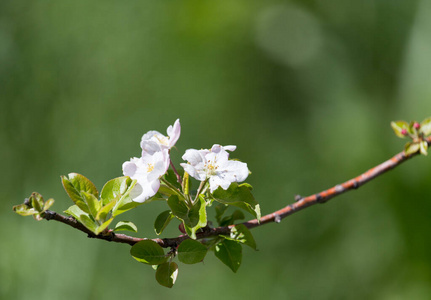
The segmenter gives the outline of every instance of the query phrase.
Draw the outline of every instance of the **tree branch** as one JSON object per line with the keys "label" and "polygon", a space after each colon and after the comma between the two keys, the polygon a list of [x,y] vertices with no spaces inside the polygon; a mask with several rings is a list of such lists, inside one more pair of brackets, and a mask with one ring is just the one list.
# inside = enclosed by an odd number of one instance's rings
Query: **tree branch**
{"label": "tree branch", "polygon": [[[352,179],[316,194],[309,196],[297,199],[297,201],[279,210],[264,216],[260,219],[260,222],[256,219],[241,223],[249,229],[273,222],[279,223],[283,219],[288,216],[303,209],[318,203],[324,203],[331,199],[348,191],[358,188],[373,179],[396,167],[405,161],[419,154],[419,152],[406,156],[404,151],[397,154],[388,160]],[[52,211],[46,210],[42,216],[45,220],[53,220],[61,222],[86,233],[88,237],[100,239],[112,242],[123,243],[131,245],[143,240],[148,240],[145,238],[139,238],[133,237],[123,234],[116,234],[111,230],[102,234],[96,235],[72,217],[67,217]],[[231,229],[236,225],[229,225],[231,226],[212,228],[206,227],[196,234],[197,239],[201,239],[224,234],[229,234]],[[185,234],[174,238],[152,239],[153,241],[166,248],[173,247],[177,247],[182,241],[191,238]],[[431,137],[426,138],[428,145],[431,145]]]}

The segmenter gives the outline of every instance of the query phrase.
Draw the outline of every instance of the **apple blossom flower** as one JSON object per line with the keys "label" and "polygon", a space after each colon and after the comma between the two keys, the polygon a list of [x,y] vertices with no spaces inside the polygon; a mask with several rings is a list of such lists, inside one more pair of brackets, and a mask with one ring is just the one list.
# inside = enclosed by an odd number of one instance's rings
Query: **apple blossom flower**
{"label": "apple blossom flower", "polygon": [[165,174],[169,166],[169,157],[168,150],[164,148],[164,150],[156,152],[152,155],[148,155],[138,158],[134,157],[129,161],[125,162],[122,167],[124,175],[138,181],[132,190],[131,189],[130,196],[133,201],[142,203],[144,202],[156,194],[160,186],[160,177]]}
{"label": "apple blossom flower", "polygon": [[209,180],[210,188],[211,193],[215,191],[220,185],[224,190],[228,189],[232,182],[242,182],[247,178],[249,171],[246,163],[232,160],[229,160],[229,153],[226,151],[234,151],[237,146],[225,146],[225,147],[215,144],[210,150],[206,149],[200,150],[192,149],[188,149],[182,157],[185,160],[189,162],[180,164],[188,174],[194,178],[201,181]]}
{"label": "apple blossom flower", "polygon": [[142,155],[150,154],[151,155],[158,151],[166,149],[170,150],[175,144],[178,140],[180,136],[181,130],[179,119],[177,119],[173,125],[171,125],[167,128],[167,132],[168,136],[164,136],[164,135],[157,131],[150,131],[143,135],[140,144],[143,151]]}

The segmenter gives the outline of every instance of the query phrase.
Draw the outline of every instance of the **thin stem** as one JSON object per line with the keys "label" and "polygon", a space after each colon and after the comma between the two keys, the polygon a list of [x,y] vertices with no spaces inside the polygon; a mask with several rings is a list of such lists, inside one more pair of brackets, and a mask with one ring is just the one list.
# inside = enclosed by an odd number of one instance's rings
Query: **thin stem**
{"label": "thin stem", "polygon": [[206,178],[205,180],[201,182],[194,200],[193,201],[193,205],[196,204],[199,198],[200,193],[201,195],[202,190],[205,186],[207,183],[209,179],[210,178]]}
{"label": "thin stem", "polygon": [[181,185],[182,183],[182,179],[178,172],[177,171],[171,159],[170,161],[170,165],[175,174],[177,178],[178,183]]}
{"label": "thin stem", "polygon": [[[410,155],[406,155],[403,151],[397,154],[388,160],[367,171],[352,179],[316,194],[301,198],[296,202],[289,205],[279,210],[264,216],[259,221],[256,219],[241,223],[250,229],[273,222],[279,223],[284,218],[296,212],[318,203],[324,203],[331,199],[348,191],[358,188],[368,182],[390,170],[398,166],[402,163],[413,157],[418,155],[419,151]],[[132,245],[140,241],[148,239],[142,238],[137,238],[121,234],[116,234],[111,230],[104,234],[95,235],[84,226],[72,217],[67,217],[52,211],[46,210],[42,217],[47,220],[53,220],[61,222],[88,234],[88,237]],[[223,227],[211,228],[196,234],[197,239],[201,239],[216,236],[228,234],[235,225]],[[156,239],[152,240],[164,248],[176,247],[183,241],[190,238],[188,235],[181,235],[174,238]],[[431,137],[426,138],[428,145],[431,145]]]}

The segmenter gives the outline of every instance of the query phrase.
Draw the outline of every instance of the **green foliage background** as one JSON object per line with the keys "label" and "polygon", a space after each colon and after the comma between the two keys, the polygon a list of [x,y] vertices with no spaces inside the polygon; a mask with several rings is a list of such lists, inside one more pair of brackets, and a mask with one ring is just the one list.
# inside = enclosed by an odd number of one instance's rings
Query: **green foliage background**
{"label": "green foliage background", "polygon": [[[135,262],[128,252],[129,246],[88,239],[82,233],[58,223],[23,218],[12,212],[12,206],[20,203],[34,191],[56,199],[53,210],[63,211],[72,204],[62,188],[59,176],[71,172],[81,173],[93,180],[99,190],[108,179],[122,175],[121,163],[140,154],[139,142],[143,133],[154,128],[162,132],[179,117],[182,125],[182,135],[172,155],[176,164],[187,148],[209,148],[215,143],[238,145],[233,156],[246,162],[253,173],[249,178],[264,215],[291,202],[296,194],[309,195],[353,177],[402,150],[403,142],[395,137],[388,123],[396,119],[420,120],[431,115],[431,34],[431,2],[424,0],[401,1],[360,0],[248,1],[244,0],[126,1],[36,1],[0,1],[0,125],[1,188],[0,193],[0,299],[117,299],[121,298],[234,299],[288,298],[293,299],[429,299],[431,295],[431,239],[430,158],[418,157],[356,191],[289,217],[280,224],[271,224],[253,230],[260,251],[255,252],[245,247],[242,267],[236,275],[210,254],[202,265],[179,265],[178,284],[171,290],[157,285],[152,268]],[[139,227],[139,236],[155,237],[152,225],[157,214],[167,208],[165,203],[151,203],[124,215]],[[167,236],[178,235],[177,225],[170,225]]]}

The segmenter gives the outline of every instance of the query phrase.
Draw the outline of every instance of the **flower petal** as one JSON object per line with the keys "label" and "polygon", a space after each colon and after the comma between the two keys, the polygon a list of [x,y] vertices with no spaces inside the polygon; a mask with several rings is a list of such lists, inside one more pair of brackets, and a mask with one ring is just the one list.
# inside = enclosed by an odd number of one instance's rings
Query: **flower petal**
{"label": "flower petal", "polygon": [[167,132],[167,133],[169,137],[169,148],[171,148],[175,145],[178,140],[180,136],[181,131],[181,127],[179,119],[177,119],[174,124],[172,127],[172,125],[168,127]]}

